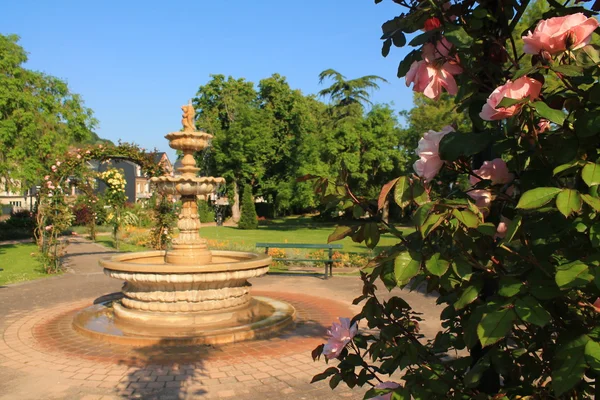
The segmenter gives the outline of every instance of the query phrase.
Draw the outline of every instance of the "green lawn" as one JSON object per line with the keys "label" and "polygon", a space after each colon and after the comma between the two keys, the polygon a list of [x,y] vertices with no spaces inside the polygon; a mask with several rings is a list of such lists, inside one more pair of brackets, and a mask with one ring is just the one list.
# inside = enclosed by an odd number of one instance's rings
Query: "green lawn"
{"label": "green lawn", "polygon": [[[200,235],[210,241],[209,246],[213,248],[225,248],[233,250],[256,251],[255,244],[259,242],[294,243],[326,244],[328,236],[335,230],[336,224],[319,222],[310,218],[288,217],[289,218],[265,221],[261,221],[259,228],[255,230],[243,230],[233,227],[201,226]],[[335,243],[343,244],[342,253],[368,253],[372,252],[362,243],[355,243],[349,237]],[[383,234],[375,252],[398,243],[398,239],[390,234]],[[143,251],[148,249],[143,247],[128,244],[121,242],[121,251],[127,252],[134,251]],[[97,242],[109,247],[114,247],[112,237],[98,235]],[[404,227],[399,229],[407,233],[413,229]]]}
{"label": "green lawn", "polygon": [[[138,246],[126,243],[124,241],[120,241],[120,247],[119,251],[125,252],[129,252],[148,251],[149,249],[142,246]],[[114,243],[112,236],[108,235],[96,236],[96,242],[110,248],[115,248]]]}
{"label": "green lawn", "polygon": [[0,268],[5,269],[0,272],[0,285],[20,282],[44,277],[51,276],[45,273],[36,257],[37,253],[37,246],[33,243],[23,243],[25,244],[7,245],[0,246]]}
{"label": "green lawn", "polygon": [[[256,242],[299,243],[326,244],[328,236],[335,230],[335,224],[309,222],[312,220],[285,219],[270,221],[262,225],[256,230],[243,230],[232,227],[225,227],[205,226],[200,229],[200,235],[207,239],[222,242],[227,241],[240,249],[254,249]],[[349,237],[335,243],[343,244],[342,252],[355,253],[367,253],[371,251],[362,243],[355,243]],[[385,248],[396,244],[399,240],[390,234],[383,234],[377,247]],[[403,228],[403,230],[409,231],[413,228]]]}

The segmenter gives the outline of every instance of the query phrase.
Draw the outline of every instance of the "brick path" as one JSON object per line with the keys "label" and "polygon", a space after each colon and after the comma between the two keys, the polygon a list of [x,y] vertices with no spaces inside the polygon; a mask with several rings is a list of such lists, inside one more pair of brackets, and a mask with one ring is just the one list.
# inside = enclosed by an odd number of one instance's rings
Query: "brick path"
{"label": "brick path", "polygon": [[[0,367],[0,399],[110,399],[133,398],[156,399],[318,399],[362,399],[365,389],[350,390],[342,384],[333,392],[326,382],[310,384],[311,377],[327,368],[325,362],[312,362],[310,351],[324,340],[326,327],[340,316],[352,316],[358,309],[350,303],[359,291],[360,285],[358,278],[340,276],[326,282],[317,277],[285,276],[269,276],[253,280],[254,293],[287,301],[297,309],[298,323],[278,337],[223,346],[151,347],[132,347],[98,342],[79,335],[70,328],[73,313],[91,304],[100,296],[117,291],[120,283],[104,276],[97,264],[98,258],[109,254],[108,250],[91,243],[78,240],[68,246],[70,272],[58,278],[42,280],[0,288]],[[409,292],[405,297],[423,305],[422,311],[433,314],[435,298]],[[422,326],[424,331],[437,329],[435,320]]]}

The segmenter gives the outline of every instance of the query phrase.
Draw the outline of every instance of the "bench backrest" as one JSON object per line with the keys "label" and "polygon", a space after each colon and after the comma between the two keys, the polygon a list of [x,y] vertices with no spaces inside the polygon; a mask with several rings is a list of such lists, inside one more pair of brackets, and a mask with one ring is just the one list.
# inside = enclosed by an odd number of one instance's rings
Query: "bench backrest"
{"label": "bench backrest", "polygon": [[314,244],[292,243],[256,243],[256,247],[280,248],[296,248],[319,249],[340,249],[344,246],[340,244]]}

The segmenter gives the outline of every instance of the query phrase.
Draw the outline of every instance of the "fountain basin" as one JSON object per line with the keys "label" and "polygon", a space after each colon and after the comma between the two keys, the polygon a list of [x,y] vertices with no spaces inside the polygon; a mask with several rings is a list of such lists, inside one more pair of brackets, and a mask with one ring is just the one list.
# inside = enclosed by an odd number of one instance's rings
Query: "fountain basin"
{"label": "fountain basin", "polygon": [[84,334],[118,342],[147,343],[169,342],[185,344],[220,344],[272,335],[294,322],[295,311],[291,305],[272,299],[261,297],[253,298],[250,294],[251,285],[248,279],[266,274],[272,259],[267,254],[233,251],[209,251],[212,262],[198,265],[174,264],[165,262],[166,251],[149,251],[117,255],[100,261],[106,275],[124,282],[121,298],[85,309],[75,318],[73,323],[76,330]]}
{"label": "fountain basin", "polygon": [[294,308],[288,303],[256,295],[253,299],[258,304],[262,314],[255,319],[232,327],[215,327],[201,331],[195,330],[180,330],[176,333],[168,327],[160,327],[129,325],[118,320],[115,316],[113,309],[122,295],[112,295],[112,299],[86,308],[75,315],[73,322],[73,326],[76,331],[85,336],[107,342],[133,346],[177,346],[200,345],[217,345],[255,339],[261,339],[273,336],[293,324],[296,316]]}

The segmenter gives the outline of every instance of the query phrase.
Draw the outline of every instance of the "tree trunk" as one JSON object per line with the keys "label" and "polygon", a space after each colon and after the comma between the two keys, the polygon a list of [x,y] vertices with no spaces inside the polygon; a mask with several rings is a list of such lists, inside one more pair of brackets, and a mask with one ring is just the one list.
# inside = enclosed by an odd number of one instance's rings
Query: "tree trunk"
{"label": "tree trunk", "polygon": [[237,224],[239,221],[241,216],[240,209],[240,203],[239,188],[236,181],[233,181],[233,188],[234,196],[233,194],[232,215],[232,221]]}

